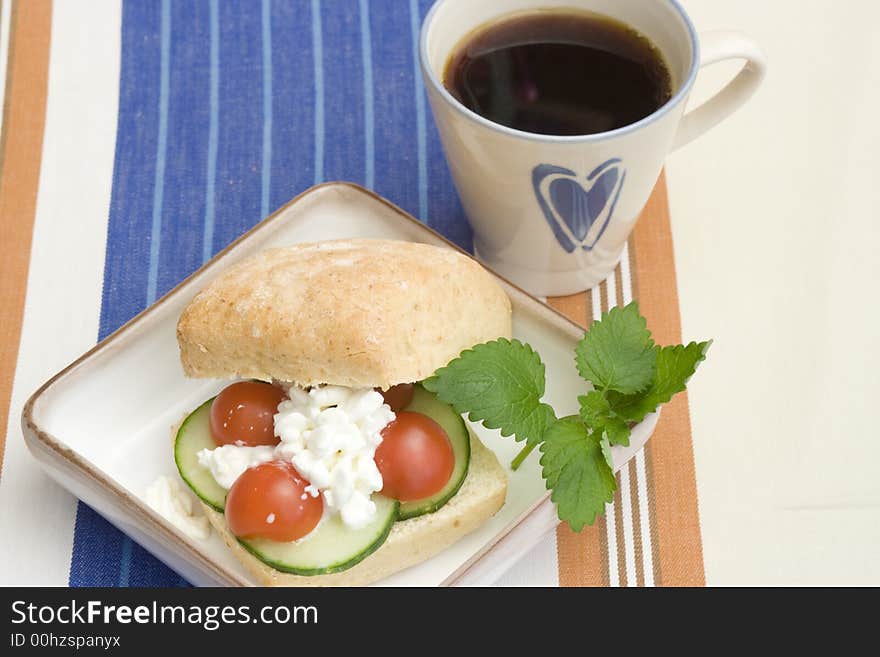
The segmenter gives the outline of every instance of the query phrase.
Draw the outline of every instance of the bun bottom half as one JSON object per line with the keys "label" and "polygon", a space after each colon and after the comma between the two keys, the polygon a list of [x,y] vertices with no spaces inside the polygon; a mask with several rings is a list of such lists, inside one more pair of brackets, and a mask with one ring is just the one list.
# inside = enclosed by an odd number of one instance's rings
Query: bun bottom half
{"label": "bun bottom half", "polygon": [[203,510],[214,528],[234,554],[260,585],[298,587],[363,586],[427,560],[478,528],[498,511],[504,503],[507,489],[507,475],[494,453],[486,447],[471,433],[471,457],[468,474],[460,489],[448,503],[435,512],[407,520],[395,522],[389,536],[379,549],[351,568],[338,573],[310,576],[304,576],[281,572],[267,565],[248,552],[228,529],[224,515],[202,503]]}

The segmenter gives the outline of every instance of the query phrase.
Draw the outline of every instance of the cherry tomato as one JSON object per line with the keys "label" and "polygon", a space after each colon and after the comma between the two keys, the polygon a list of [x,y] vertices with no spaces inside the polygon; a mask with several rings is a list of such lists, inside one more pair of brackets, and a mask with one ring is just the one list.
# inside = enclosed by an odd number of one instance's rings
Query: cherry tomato
{"label": "cherry tomato", "polygon": [[397,413],[405,409],[411,402],[413,398],[413,390],[414,384],[410,383],[396,384],[385,391],[379,390],[385,401],[391,408],[391,410]]}
{"label": "cherry tomato", "polygon": [[278,444],[279,440],[274,434],[274,416],[278,406],[286,397],[282,389],[267,383],[246,381],[230,384],[214,399],[210,411],[210,428],[213,439],[218,446],[229,444],[239,444],[251,446]]}
{"label": "cherry tomato", "polygon": [[404,411],[397,413],[396,418],[382,430],[382,441],[375,452],[375,460],[383,479],[382,494],[403,501],[422,499],[438,492],[446,485],[452,474],[455,461],[451,444],[445,430],[429,417],[421,413]]}
{"label": "cherry tomato", "polygon": [[263,538],[283,542],[294,541],[306,535],[316,527],[323,513],[323,501],[321,497],[313,497],[304,490],[308,483],[289,462],[271,461],[248,469],[236,480],[228,492],[226,500],[225,515],[230,531],[236,536],[242,538]]}

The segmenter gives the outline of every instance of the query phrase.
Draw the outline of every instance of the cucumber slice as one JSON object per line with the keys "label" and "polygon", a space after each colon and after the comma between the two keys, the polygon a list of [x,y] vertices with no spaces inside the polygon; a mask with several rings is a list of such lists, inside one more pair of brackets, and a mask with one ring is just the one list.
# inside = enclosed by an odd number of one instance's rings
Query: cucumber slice
{"label": "cucumber slice", "polygon": [[348,528],[337,515],[325,517],[316,529],[299,541],[291,543],[283,543],[260,538],[256,539],[239,539],[240,543],[256,557],[276,570],[301,575],[317,575],[339,572],[354,566],[379,548],[385,541],[397,518],[398,501],[375,494],[371,497],[378,509],[368,525],[359,529]]}
{"label": "cucumber slice", "polygon": [[[260,539],[238,540],[242,545],[257,558],[277,570],[300,575],[314,575],[338,572],[352,567],[380,547],[390,532],[397,517],[399,502],[376,494],[372,498],[378,509],[368,525],[356,530],[346,527],[338,516],[326,517],[318,527],[301,540],[289,543]],[[175,461],[182,478],[199,498],[220,513],[224,512],[226,492],[214,479],[209,470],[199,464],[197,454],[202,448],[212,449],[216,447],[210,433],[209,418],[212,399],[204,403],[186,418],[179,429],[175,440],[174,451]]]}
{"label": "cucumber slice", "polygon": [[175,463],[182,478],[196,495],[207,504],[219,512],[224,512],[226,495],[227,491],[215,481],[210,471],[198,463],[197,453],[203,449],[213,449],[217,447],[210,433],[209,415],[213,398],[205,402],[188,416],[181,425],[176,436],[174,448]]}
{"label": "cucumber slice", "polygon": [[468,471],[470,456],[470,439],[468,430],[462,417],[450,406],[441,401],[433,394],[427,391],[420,385],[415,385],[412,402],[403,410],[421,413],[431,418],[445,430],[451,443],[455,459],[455,465],[451,476],[444,488],[432,496],[416,500],[401,502],[398,517],[403,520],[434,512],[447,503],[456,493],[464,482]]}

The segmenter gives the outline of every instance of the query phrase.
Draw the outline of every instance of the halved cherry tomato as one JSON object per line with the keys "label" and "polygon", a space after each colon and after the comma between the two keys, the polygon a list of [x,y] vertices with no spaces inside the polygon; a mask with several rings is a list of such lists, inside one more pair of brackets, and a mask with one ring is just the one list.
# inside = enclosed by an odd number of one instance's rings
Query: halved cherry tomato
{"label": "halved cherry tomato", "polygon": [[405,409],[411,402],[413,398],[413,390],[414,384],[410,383],[403,383],[395,385],[384,391],[379,390],[385,401],[391,408],[391,410],[397,413]]}
{"label": "halved cherry tomato", "polygon": [[323,513],[323,501],[321,497],[313,497],[304,490],[308,483],[289,462],[271,461],[248,469],[236,480],[228,492],[226,500],[225,515],[230,531],[236,536],[242,538],[254,538],[259,537],[282,542],[294,541],[306,535],[316,527]]}
{"label": "halved cherry tomato", "polygon": [[209,421],[212,437],[217,445],[236,444],[251,446],[278,444],[279,440],[274,434],[274,416],[278,406],[286,397],[282,389],[271,384],[252,381],[244,381],[231,384],[219,393],[212,403]]}
{"label": "halved cherry tomato", "polygon": [[382,431],[382,441],[375,452],[375,461],[383,479],[382,494],[403,501],[422,499],[438,492],[446,485],[452,474],[455,461],[451,444],[445,430],[428,416],[421,413],[402,411]]}

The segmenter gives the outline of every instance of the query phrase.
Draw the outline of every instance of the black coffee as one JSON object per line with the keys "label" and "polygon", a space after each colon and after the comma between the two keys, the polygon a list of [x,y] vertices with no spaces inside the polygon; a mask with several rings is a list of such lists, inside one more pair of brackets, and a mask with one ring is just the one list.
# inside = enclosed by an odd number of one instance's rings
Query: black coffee
{"label": "black coffee", "polygon": [[651,114],[668,101],[671,95],[670,74],[659,51],[648,39],[624,23],[596,14],[563,10],[516,15],[476,30],[455,48],[444,70],[444,85],[464,105],[491,121],[528,132],[555,135],[585,135],[608,131],[633,123]]}

